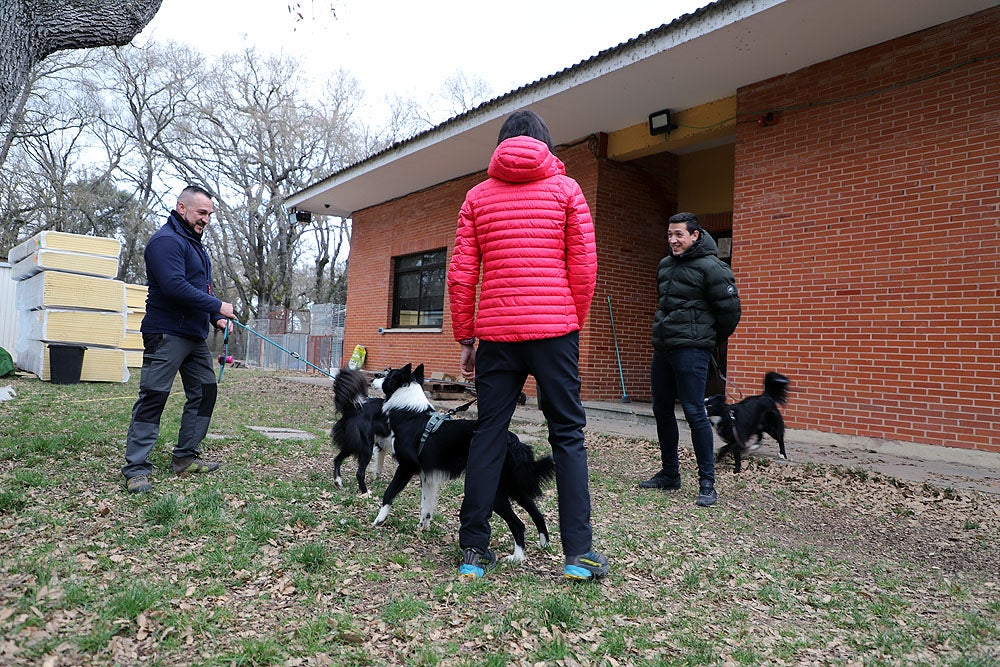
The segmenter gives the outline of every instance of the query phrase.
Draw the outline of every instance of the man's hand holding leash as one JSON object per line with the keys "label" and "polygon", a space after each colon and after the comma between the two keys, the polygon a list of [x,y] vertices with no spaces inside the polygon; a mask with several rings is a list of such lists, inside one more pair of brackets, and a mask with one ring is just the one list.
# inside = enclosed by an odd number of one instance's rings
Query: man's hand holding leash
{"label": "man's hand holding leash", "polygon": [[233,304],[226,302],[222,302],[219,313],[223,316],[215,322],[215,327],[229,334],[233,329],[233,325],[232,321],[236,318]]}

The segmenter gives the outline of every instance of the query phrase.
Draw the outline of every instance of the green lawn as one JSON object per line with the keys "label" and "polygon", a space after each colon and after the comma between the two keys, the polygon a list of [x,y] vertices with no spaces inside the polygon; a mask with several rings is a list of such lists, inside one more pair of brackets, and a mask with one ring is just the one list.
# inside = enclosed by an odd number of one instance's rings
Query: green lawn
{"label": "green lawn", "polygon": [[[226,369],[205,457],[224,461],[220,472],[178,479],[167,474],[171,439],[175,437],[183,398],[178,384],[165,413],[153,493],[136,497],[125,493],[120,470],[137,377],[127,384],[52,385],[24,377],[13,380],[18,396],[0,405],[0,664],[7,665],[404,665],[998,665],[1000,656],[1000,498],[912,484],[837,468],[753,460],[741,475],[719,468],[720,503],[712,509],[695,508],[694,464],[687,434],[682,432],[684,489],[674,493],[639,490],[634,483],[656,467],[655,445],[644,440],[588,434],[596,546],[613,561],[610,576],[594,585],[564,581],[554,490],[541,499],[555,541],[548,552],[529,542],[528,560],[516,566],[504,562],[485,579],[464,584],[457,579],[460,479],[446,487],[432,528],[417,533],[419,490],[414,483],[401,494],[385,527],[371,528],[387,479],[374,482],[372,497],[356,496],[353,459],[345,465],[343,491],[333,486],[329,429],[334,417],[331,391],[244,369]],[[298,428],[318,436],[310,440],[271,440],[247,426]],[[542,424],[515,427],[540,452],[547,451]],[[500,554],[513,550],[506,526],[494,520],[494,546]]]}

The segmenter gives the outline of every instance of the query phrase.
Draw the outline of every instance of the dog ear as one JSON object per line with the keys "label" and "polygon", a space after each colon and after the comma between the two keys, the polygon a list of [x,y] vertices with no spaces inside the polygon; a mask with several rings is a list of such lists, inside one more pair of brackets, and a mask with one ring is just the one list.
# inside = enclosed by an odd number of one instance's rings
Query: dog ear
{"label": "dog ear", "polygon": [[411,365],[412,364],[408,363],[399,369],[399,371],[408,377],[411,373]]}
{"label": "dog ear", "polygon": [[414,377],[418,383],[423,384],[424,378],[424,363],[420,363],[414,371]]}

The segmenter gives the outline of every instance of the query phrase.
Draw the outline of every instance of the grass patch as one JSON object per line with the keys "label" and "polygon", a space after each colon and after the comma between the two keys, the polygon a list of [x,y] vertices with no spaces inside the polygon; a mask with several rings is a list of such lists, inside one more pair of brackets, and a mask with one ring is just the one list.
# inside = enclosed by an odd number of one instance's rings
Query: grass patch
{"label": "grass patch", "polygon": [[[1000,564],[990,539],[1000,533],[1000,499],[887,479],[875,473],[756,461],[737,478],[726,465],[718,469],[719,504],[709,510],[694,507],[695,464],[689,447],[682,447],[683,488],[669,494],[637,489],[634,482],[660,462],[654,443],[588,432],[595,547],[610,556],[612,569],[605,581],[580,584],[563,580],[556,492],[550,489],[539,501],[555,543],[547,551],[537,548],[529,526],[527,560],[518,566],[503,562],[484,579],[460,583],[456,577],[461,479],[445,485],[432,527],[418,533],[419,488],[414,483],[401,494],[385,527],[371,527],[391,471],[372,485],[372,497],[333,487],[329,431],[333,418],[330,390],[244,369],[231,369],[223,381],[204,456],[224,463],[217,473],[179,478],[165,473],[183,405],[182,392],[170,396],[154,456],[153,494],[129,496],[118,471],[138,378],[124,385],[57,385],[16,378],[17,400],[4,403],[0,416],[0,626],[2,659],[13,664],[43,664],[53,655],[66,664],[336,665],[759,665],[782,664],[971,666],[1000,662]],[[317,435],[313,440],[272,441],[247,426],[295,427]],[[493,522],[493,546],[499,554],[512,550],[509,531],[500,519]],[[516,428],[545,452],[545,424],[519,424]]]}
{"label": "grass patch", "polygon": [[141,584],[130,584],[112,597],[107,609],[111,619],[125,618],[131,620],[135,620],[139,614],[147,610],[160,598],[160,594],[156,588]]}
{"label": "grass patch", "polygon": [[144,519],[148,522],[155,525],[163,527],[168,527],[176,523],[180,517],[181,513],[180,505],[177,496],[171,495],[162,496],[155,499],[147,506],[143,512]]}
{"label": "grass patch", "polygon": [[310,542],[305,544],[297,545],[288,551],[291,561],[300,566],[307,572],[318,572],[327,567],[331,564],[332,558],[327,549],[324,545],[318,542]]}
{"label": "grass patch", "polygon": [[23,511],[27,505],[27,497],[21,492],[10,489],[0,490],[0,513],[15,513]]}

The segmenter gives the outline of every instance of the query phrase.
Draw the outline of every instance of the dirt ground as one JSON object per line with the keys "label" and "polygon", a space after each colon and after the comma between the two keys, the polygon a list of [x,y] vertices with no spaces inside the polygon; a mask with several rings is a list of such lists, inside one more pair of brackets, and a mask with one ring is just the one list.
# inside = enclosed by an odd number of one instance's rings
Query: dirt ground
{"label": "dirt ground", "polygon": [[[978,451],[960,447],[946,447],[790,429],[786,432],[787,463],[842,466],[852,470],[871,472],[910,482],[924,483],[943,488],[979,492],[1000,496],[1000,453]],[[656,440],[656,432],[650,403],[587,402],[588,432]],[[517,408],[513,421],[526,427],[537,426],[537,437],[544,438],[544,417],[531,398],[526,404]],[[764,443],[752,456],[784,463],[779,457],[776,444],[766,437]],[[465,405],[472,395],[462,400],[432,400],[438,410],[450,410]],[[332,386],[331,379],[299,376],[285,379],[323,386]],[[464,418],[476,418],[475,403],[460,413]],[[690,446],[682,427],[682,445]],[[683,422],[683,414],[678,410],[679,421]]]}
{"label": "dirt ground", "polygon": [[[786,449],[790,464],[836,465],[855,470],[876,473],[911,482],[926,483],[946,489],[977,491],[1000,496],[1000,454],[953,447],[945,447],[789,429],[786,435]],[[589,403],[587,407],[589,432],[639,437],[655,441],[656,433],[649,404],[633,403],[627,405],[607,403]],[[543,423],[544,419],[539,411],[529,404],[518,408],[514,419],[526,424]],[[780,462],[776,443],[765,436],[764,444],[752,456]],[[681,444],[690,447],[690,441],[682,426]]]}

